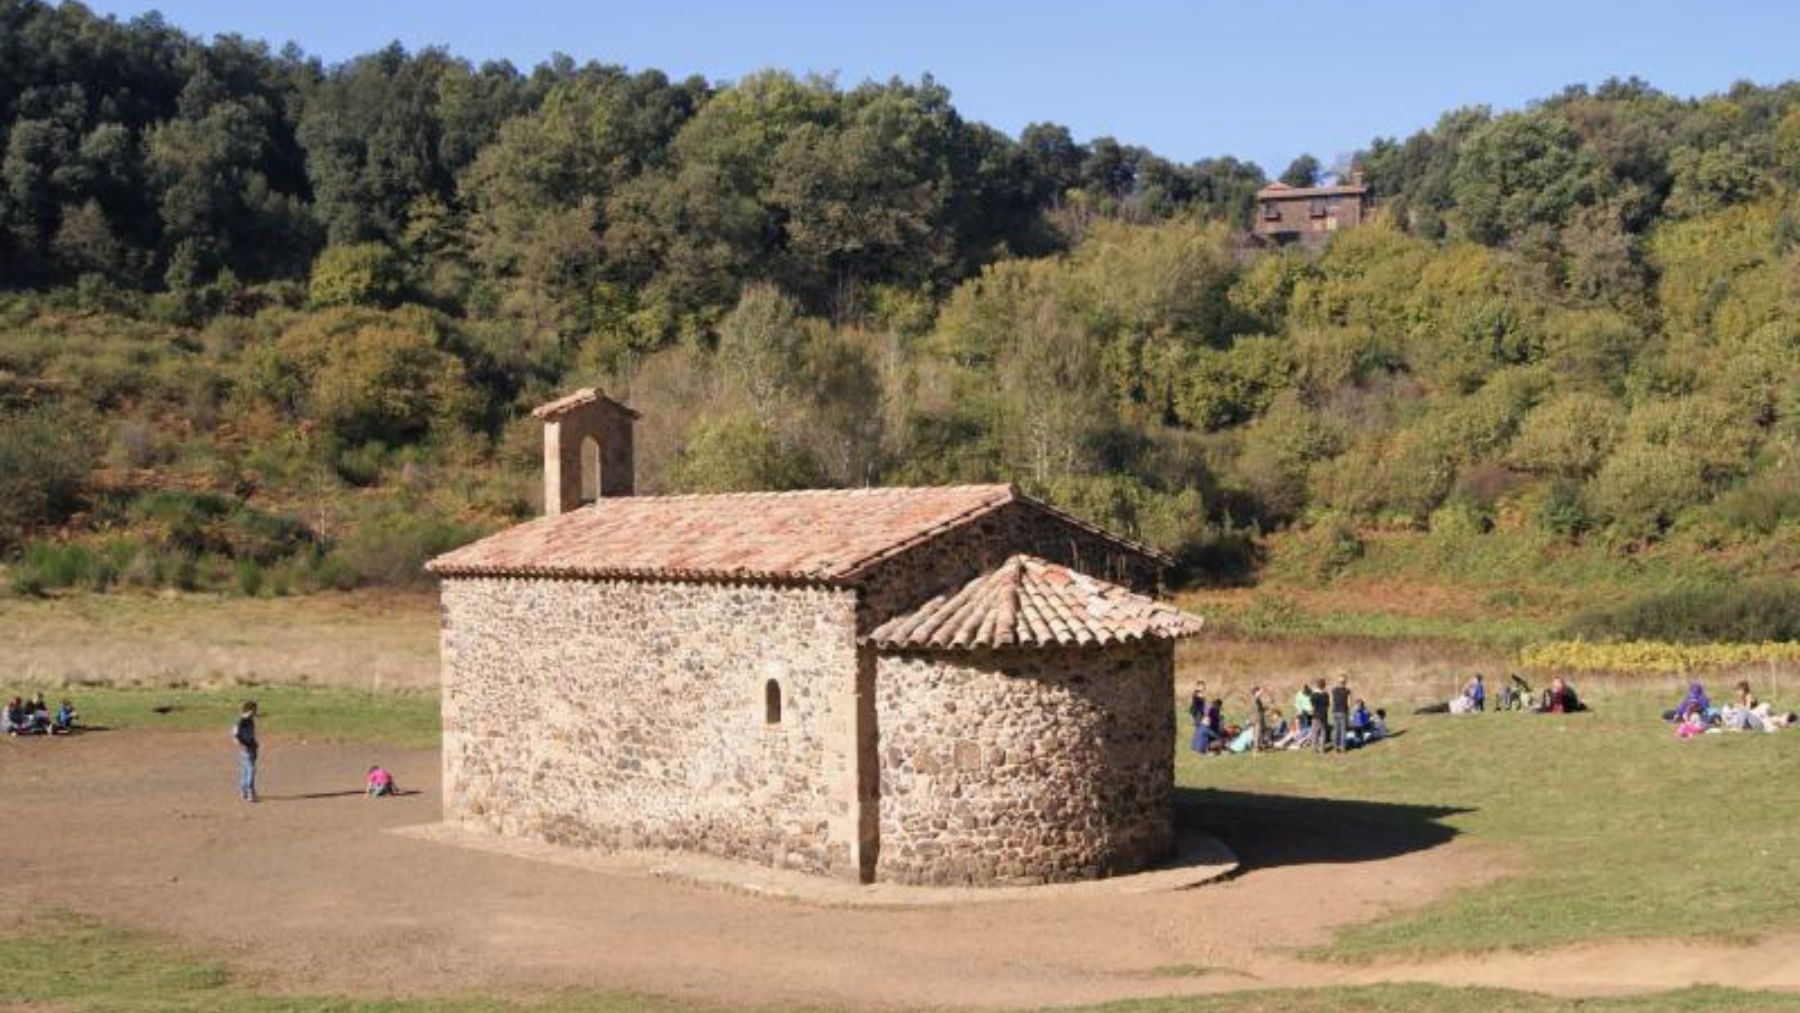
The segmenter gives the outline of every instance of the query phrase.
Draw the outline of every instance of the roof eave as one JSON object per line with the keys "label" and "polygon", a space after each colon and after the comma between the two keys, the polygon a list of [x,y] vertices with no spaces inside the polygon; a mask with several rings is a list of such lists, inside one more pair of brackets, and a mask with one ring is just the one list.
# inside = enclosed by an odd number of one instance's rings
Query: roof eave
{"label": "roof eave", "polygon": [[851,587],[849,583],[825,574],[780,572],[751,570],[731,571],[616,567],[608,568],[511,565],[475,565],[441,564],[435,560],[423,567],[427,572],[441,579],[500,579],[590,581],[622,580],[649,583],[742,583],[818,587]]}

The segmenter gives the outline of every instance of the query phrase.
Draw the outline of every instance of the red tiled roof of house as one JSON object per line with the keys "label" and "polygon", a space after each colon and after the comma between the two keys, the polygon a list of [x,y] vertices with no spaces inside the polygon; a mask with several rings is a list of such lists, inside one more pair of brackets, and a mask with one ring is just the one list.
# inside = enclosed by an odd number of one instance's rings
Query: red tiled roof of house
{"label": "red tiled roof of house", "polygon": [[1016,554],[996,569],[973,580],[955,592],[936,597],[919,608],[885,622],[866,637],[866,641],[880,648],[927,649],[1010,648],[1120,644],[1155,638],[1176,638],[1199,634],[1203,619],[1118,586],[1033,556]]}
{"label": "red tiled roof of house", "polygon": [[1269,185],[1258,191],[1256,195],[1257,199],[1305,199],[1334,196],[1364,194],[1368,189],[1366,185],[1349,183],[1298,188],[1277,182]]}
{"label": "red tiled roof of house", "polygon": [[426,568],[441,577],[478,575],[848,581],[879,561],[1008,503],[1021,500],[1165,563],[1167,557],[1034,501],[1008,484],[608,498],[571,512],[526,522],[433,559]]}

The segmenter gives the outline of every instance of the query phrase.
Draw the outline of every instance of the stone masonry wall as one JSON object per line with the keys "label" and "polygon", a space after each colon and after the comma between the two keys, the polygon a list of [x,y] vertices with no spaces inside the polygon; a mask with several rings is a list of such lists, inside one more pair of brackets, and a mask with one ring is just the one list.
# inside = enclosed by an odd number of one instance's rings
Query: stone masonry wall
{"label": "stone masonry wall", "polygon": [[[460,578],[442,582],[444,808],[446,819],[499,833],[579,846],[692,850],[854,879],[862,861],[858,840],[854,617],[855,597],[851,590],[704,583]],[[779,725],[765,725],[765,684],[771,678],[781,685],[782,713]]]}
{"label": "stone masonry wall", "polygon": [[914,609],[937,594],[951,590],[997,567],[1013,554],[1028,553],[1147,595],[1157,593],[1163,566],[1156,558],[1123,546],[1027,502],[1012,502],[982,517],[948,531],[878,564],[858,583],[863,593],[858,614],[859,631],[865,633],[897,614]]}
{"label": "stone masonry wall", "polygon": [[875,699],[879,737],[879,851],[875,866],[877,880],[910,884],[1018,884],[1088,879],[1138,870],[1169,856],[1173,847],[1173,651],[1169,641],[1119,647],[1024,650],[1014,652],[881,654],[876,658]]}

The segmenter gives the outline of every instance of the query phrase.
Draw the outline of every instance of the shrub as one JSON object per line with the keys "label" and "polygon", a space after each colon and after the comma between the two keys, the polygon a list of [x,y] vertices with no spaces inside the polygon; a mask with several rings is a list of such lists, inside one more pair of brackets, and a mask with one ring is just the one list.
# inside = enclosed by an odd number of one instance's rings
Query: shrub
{"label": "shrub", "polygon": [[320,253],[313,266],[309,289],[310,303],[317,308],[348,306],[388,307],[398,302],[404,283],[404,274],[399,256],[393,251],[379,242],[329,247]]}
{"label": "shrub", "polygon": [[1361,558],[1366,548],[1359,533],[1349,517],[1338,512],[1330,512],[1313,522],[1296,541],[1298,561],[1306,568],[1313,579],[1324,581],[1330,580]]}
{"label": "shrub", "polygon": [[388,449],[380,442],[370,442],[357,447],[340,450],[334,457],[334,469],[340,478],[352,486],[367,487],[376,485],[381,477]]}
{"label": "shrub", "polygon": [[93,416],[84,410],[61,406],[45,406],[14,414],[0,413],[0,545],[16,539],[31,528],[60,523],[77,508],[95,462],[98,425]]}
{"label": "shrub", "polygon": [[39,541],[26,545],[10,575],[15,592],[26,595],[38,595],[50,590],[64,589],[99,583],[101,589],[112,582],[109,576],[96,576],[106,570],[108,564],[91,549],[79,543],[52,541]]}
{"label": "shrub", "polygon": [[1800,463],[1790,458],[1780,466],[1763,471],[1721,494],[1714,502],[1713,509],[1720,519],[1735,529],[1765,535],[1771,534],[1783,523],[1800,521]]}
{"label": "shrub", "polygon": [[1474,503],[1460,500],[1449,502],[1433,511],[1429,519],[1429,530],[1431,535],[1440,540],[1454,542],[1464,538],[1484,534],[1492,529],[1493,519],[1490,513]]}
{"label": "shrub", "polygon": [[284,410],[305,412],[348,445],[358,446],[376,440],[391,444],[413,442],[441,423],[457,429],[471,417],[477,401],[460,360],[441,347],[443,321],[423,310],[409,308],[387,313],[361,309],[340,309],[305,317],[281,334],[273,349],[255,345],[245,356],[246,384]]}
{"label": "shrub", "polygon": [[1800,641],[1800,584],[1773,581],[1715,587],[1689,587],[1640,597],[1621,606],[1584,612],[1568,625],[1569,634],[1579,638],[1606,640],[1654,640],[1680,643]]}
{"label": "shrub", "polygon": [[1259,592],[1250,605],[1235,613],[1228,613],[1224,620],[1232,630],[1242,636],[1253,638],[1289,635],[1309,630],[1314,624],[1308,615],[1290,598]]}
{"label": "shrub", "polygon": [[1587,487],[1586,497],[1598,516],[1608,522],[1619,536],[1628,539],[1649,539],[1662,533],[1680,511],[1704,500],[1707,494],[1703,461],[1681,448],[1631,445],[1612,455]]}
{"label": "shrub", "polygon": [[[356,583],[402,586],[421,583],[429,579],[422,566],[433,557],[472,540],[478,533],[466,525],[431,517],[421,517],[399,510],[366,520],[343,543],[334,554],[353,576],[352,587]],[[344,575],[333,571],[326,585],[343,590]]]}
{"label": "shrub", "polygon": [[127,514],[151,546],[170,552],[188,555],[214,554],[231,559],[250,559],[262,564],[299,553],[314,544],[314,534],[300,521],[256,509],[236,498],[215,494],[165,490],[149,493],[133,502]]}
{"label": "shrub", "polygon": [[237,591],[245,596],[254,597],[261,591],[264,585],[264,569],[252,559],[241,559],[235,563],[235,578]]}
{"label": "shrub", "polygon": [[200,588],[200,568],[196,557],[184,555],[176,557],[168,572],[168,579],[171,586],[183,591],[194,591]]}
{"label": "shrub", "polygon": [[1591,527],[1589,510],[1580,484],[1566,479],[1559,479],[1551,482],[1536,500],[1533,518],[1540,530],[1565,538],[1577,538]]}
{"label": "shrub", "polygon": [[1267,409],[1277,392],[1286,385],[1294,367],[1285,342],[1277,338],[1257,335],[1238,338],[1228,350],[1204,348],[1197,351],[1181,388],[1180,415],[1192,424],[1202,429],[1215,429],[1253,418]]}
{"label": "shrub", "polygon": [[1517,468],[1535,473],[1579,477],[1591,475],[1602,464],[1617,442],[1622,429],[1623,410],[1611,400],[1587,395],[1571,394],[1544,403],[1525,416],[1520,432],[1507,453],[1507,461]]}
{"label": "shrub", "polygon": [[348,591],[358,587],[360,578],[354,566],[341,554],[333,552],[314,556],[305,580],[306,585],[312,590],[325,590]]}

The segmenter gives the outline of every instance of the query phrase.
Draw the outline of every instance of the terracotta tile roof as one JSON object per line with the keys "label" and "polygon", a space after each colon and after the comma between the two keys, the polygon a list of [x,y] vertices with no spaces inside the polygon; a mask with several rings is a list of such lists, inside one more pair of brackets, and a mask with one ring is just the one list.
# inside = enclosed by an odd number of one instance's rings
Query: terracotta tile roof
{"label": "terracotta tile roof", "polygon": [[1033,556],[1016,554],[996,569],[964,585],[960,590],[933,599],[914,611],[892,619],[873,630],[864,640],[880,648],[914,649],[1012,648],[1119,644],[1155,638],[1179,638],[1200,633],[1203,619],[1129,590]]}
{"label": "terracotta tile roof", "polygon": [[433,559],[426,568],[441,576],[491,575],[793,580],[827,582],[846,580],[869,566],[950,528],[1022,497],[1011,485],[991,485],[606,498],[595,505],[521,524]]}
{"label": "terracotta tile roof", "polygon": [[1265,187],[1258,191],[1256,195],[1257,199],[1303,199],[1334,196],[1363,194],[1367,192],[1367,186],[1362,184],[1338,184],[1301,188],[1296,188],[1278,182]]}
{"label": "terracotta tile roof", "polygon": [[606,401],[629,414],[632,418],[641,418],[641,413],[618,401],[609,397],[596,388],[581,388],[569,394],[538,406],[531,413],[534,418],[543,419],[551,419],[566,413],[571,410],[596,401]]}

